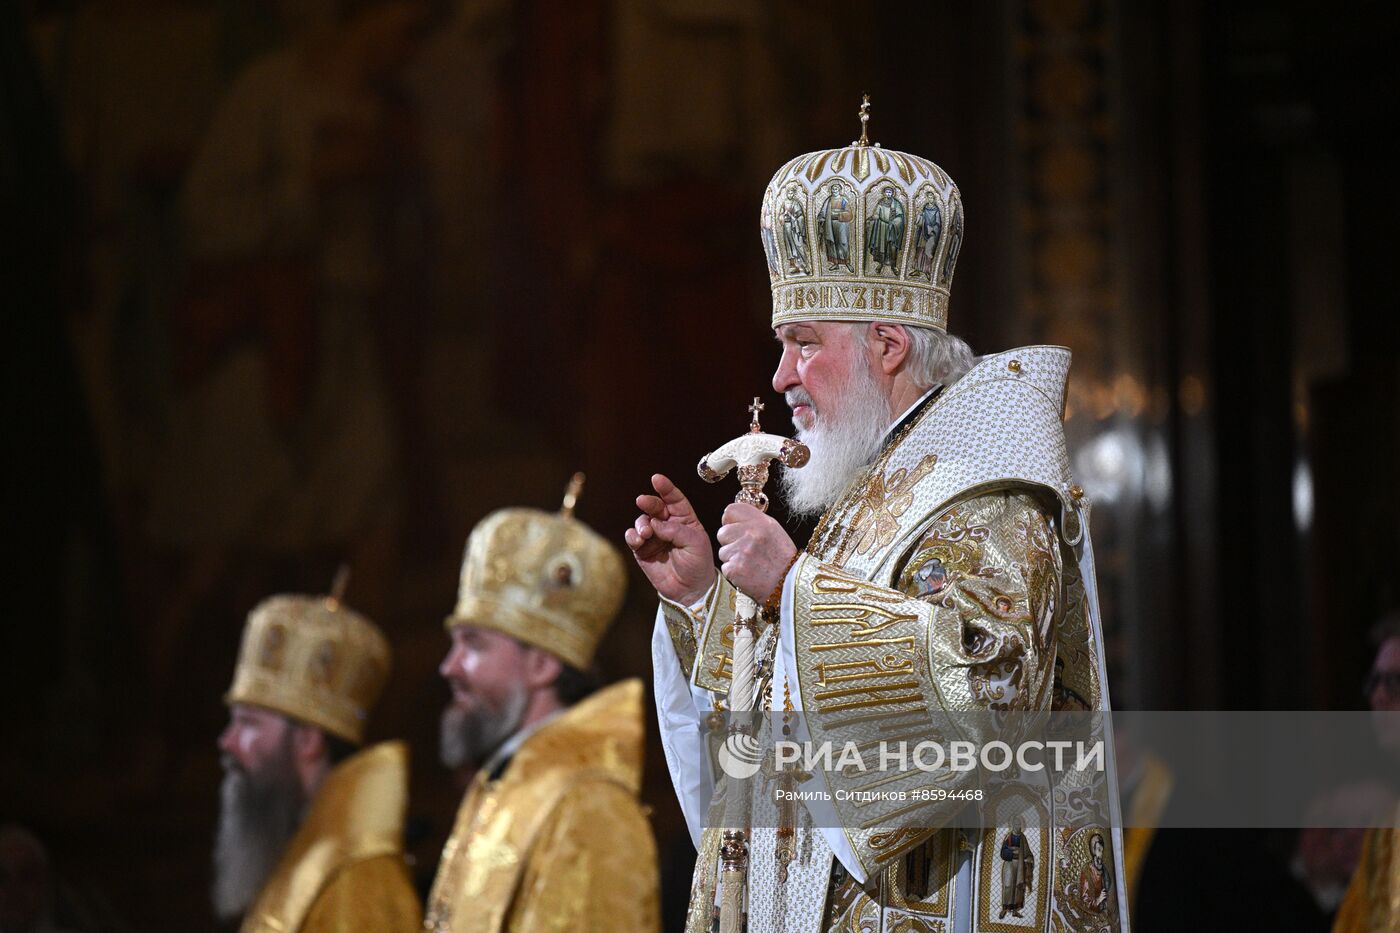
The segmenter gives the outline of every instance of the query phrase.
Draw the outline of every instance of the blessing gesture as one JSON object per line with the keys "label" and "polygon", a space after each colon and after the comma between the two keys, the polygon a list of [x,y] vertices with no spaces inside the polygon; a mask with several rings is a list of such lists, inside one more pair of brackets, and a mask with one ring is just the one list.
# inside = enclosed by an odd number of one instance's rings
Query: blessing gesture
{"label": "blessing gesture", "polygon": [[639,495],[635,501],[641,513],[623,536],[638,563],[659,595],[683,605],[689,605],[702,599],[715,582],[714,550],[707,531],[698,519],[690,502],[668,477],[655,473],[650,479],[656,494]]}

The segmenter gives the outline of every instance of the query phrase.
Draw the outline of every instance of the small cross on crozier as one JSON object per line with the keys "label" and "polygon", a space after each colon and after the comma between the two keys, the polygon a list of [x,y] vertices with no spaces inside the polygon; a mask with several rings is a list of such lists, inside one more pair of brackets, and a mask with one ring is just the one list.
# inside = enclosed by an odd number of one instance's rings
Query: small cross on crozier
{"label": "small cross on crozier", "polygon": [[760,397],[754,397],[753,403],[746,409],[752,413],[750,428],[750,433],[761,433],[762,429],[759,420],[760,412],[766,408],[765,404],[761,402]]}

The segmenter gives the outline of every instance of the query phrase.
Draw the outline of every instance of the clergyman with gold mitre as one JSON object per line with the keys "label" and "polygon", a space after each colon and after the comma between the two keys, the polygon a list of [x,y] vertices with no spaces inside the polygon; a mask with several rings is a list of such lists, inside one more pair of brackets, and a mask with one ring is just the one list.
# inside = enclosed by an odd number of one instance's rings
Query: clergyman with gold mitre
{"label": "clergyman with gold mitre", "polygon": [[659,928],[657,850],[646,812],[638,799],[644,746],[643,684],[635,678],[594,690],[590,669],[599,642],[619,611],[625,591],[625,564],[615,548],[572,515],[583,480],[579,473],[571,484],[561,512],[509,507],[487,516],[471,531],[462,567],[458,603],[445,624],[452,642],[439,670],[453,693],[441,719],[442,758],[449,769],[476,768],[441,858],[426,910],[425,928],[434,931],[650,931]]}
{"label": "clergyman with gold mitre", "polygon": [[[868,143],[863,106],[861,139],[847,147],[801,155],[779,169],[766,189],[763,215],[797,204],[807,253],[788,263],[765,242],[779,358],[771,385],[785,397],[810,461],[782,472],[782,491],[794,516],[820,518],[804,550],[767,511],[741,501],[727,506],[713,546],[706,528],[677,484],[657,473],[625,540],[661,598],[653,641],[655,693],[664,751],[698,855],[686,930],[769,930],[1126,931],[1120,828],[1111,791],[1092,801],[1082,795],[1001,796],[990,799],[989,821],[959,828],[930,806],[881,824],[882,804],[848,793],[886,781],[888,776],[838,768],[800,778],[826,781],[823,806],[774,807],[773,771],[752,791],[749,827],[716,824],[709,807],[741,779],[709,745],[718,710],[756,710],[801,720],[812,744],[869,748],[886,732],[915,741],[943,731],[950,716],[981,716],[981,723],[1021,710],[1039,717],[1077,696],[1093,711],[1109,708],[1084,492],[1072,482],[1061,418],[1071,352],[1061,347],[1028,346],[979,358],[947,329],[949,294],[965,219],[958,187],[930,160]],[[754,654],[736,650],[736,591],[764,609],[752,625]],[[844,250],[822,249],[836,199],[850,220]],[[1079,881],[1091,863],[1115,883],[1087,898]],[[747,697],[730,686],[751,682]]]}
{"label": "clergyman with gold mitre", "polygon": [[405,860],[403,835],[407,796],[407,750],[402,742],[386,742],[360,750],[367,720],[385,685],[390,667],[389,645],[375,625],[334,597],[282,595],[266,599],[249,615],[231,688],[225,696],[231,719],[218,741],[225,773],[214,857],[213,901],[217,915],[227,922],[242,916],[242,933],[335,933],[368,930],[390,933],[420,929],[421,910]]}

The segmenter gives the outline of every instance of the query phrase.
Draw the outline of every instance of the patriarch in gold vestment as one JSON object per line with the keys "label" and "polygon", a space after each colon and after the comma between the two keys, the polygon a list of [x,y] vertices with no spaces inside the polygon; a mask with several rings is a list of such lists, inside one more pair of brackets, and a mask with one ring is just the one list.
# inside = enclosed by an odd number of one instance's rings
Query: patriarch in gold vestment
{"label": "patriarch in gold vestment", "polygon": [[[777,519],[742,501],[727,507],[714,544],[686,496],[668,477],[656,475],[625,540],[661,597],[653,643],[656,702],[667,763],[698,852],[686,930],[697,933],[728,921],[735,874],[743,876],[742,924],[756,931],[1126,931],[1120,822],[1111,791],[1004,781],[984,804],[985,828],[954,828],[951,807],[910,808],[888,815],[857,795],[889,787],[890,775],[838,768],[799,779],[824,781],[825,807],[776,808],[771,788],[783,775],[744,789],[708,737],[724,708],[770,710],[769,722],[799,718],[812,743],[873,749],[881,740],[917,742],[946,728],[949,715],[966,716],[974,744],[998,737],[975,729],[1013,713],[1039,716],[1052,710],[1108,711],[1109,705],[1088,526],[1088,497],[1071,479],[1062,421],[1070,352],[1062,347],[1030,346],[978,358],[947,330],[949,291],[962,236],[965,206],[946,171],[927,159],[870,144],[864,131],[851,146],[800,155],[778,170],[765,192],[765,214],[800,210],[798,243],[815,243],[827,224],[820,211],[837,195],[850,205],[853,268],[821,251],[769,268],[779,360],[771,385],[787,400],[811,461],[782,475],[790,513],[820,519],[806,547],[800,550]],[[734,638],[739,591],[766,608],[756,624],[753,696],[731,697],[731,683],[750,683]],[[751,831],[739,834],[712,818],[711,799],[750,798]],[[1112,785],[1112,736],[1099,717],[1107,746],[1107,784]],[[903,220],[939,216],[921,231]]]}

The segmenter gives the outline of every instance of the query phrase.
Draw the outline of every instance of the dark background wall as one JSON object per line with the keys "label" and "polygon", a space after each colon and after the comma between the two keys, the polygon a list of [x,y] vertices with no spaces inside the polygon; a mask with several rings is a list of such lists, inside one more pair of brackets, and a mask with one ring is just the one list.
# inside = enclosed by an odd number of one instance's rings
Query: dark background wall
{"label": "dark background wall", "polygon": [[[690,478],[697,456],[741,428],[750,396],[765,395],[771,429],[786,425],[775,397],[756,204],[769,174],[793,154],[854,139],[860,93],[873,96],[872,139],[937,160],[960,182],[969,217],[950,321],[979,351],[1053,341],[1076,351],[1068,424],[1079,477],[1092,496],[1117,706],[1153,708],[1351,708],[1359,705],[1367,625],[1396,601],[1397,196],[1392,4],[1010,0],[998,4],[581,2],[97,0],[4,6],[0,138],[5,227],[6,613],[0,636],[0,819],[26,822],[46,839],[77,896],[111,930],[211,929],[205,893],[219,774],[214,745],[243,616],[268,593],[323,591],[340,561],[354,567],[349,601],[378,620],[394,642],[395,672],[372,731],[412,741],[417,870],[429,878],[458,793],[435,761],[436,718],[446,694],[436,674],[462,546],[474,521],[503,504],[554,507],[572,470],[589,472],[579,516],[617,539],[650,472]],[[626,607],[599,656],[606,677],[646,676],[652,599],[636,574]],[[685,874],[683,829],[654,746],[646,782],[659,836]],[[727,493],[687,480],[705,515],[718,516]]]}

